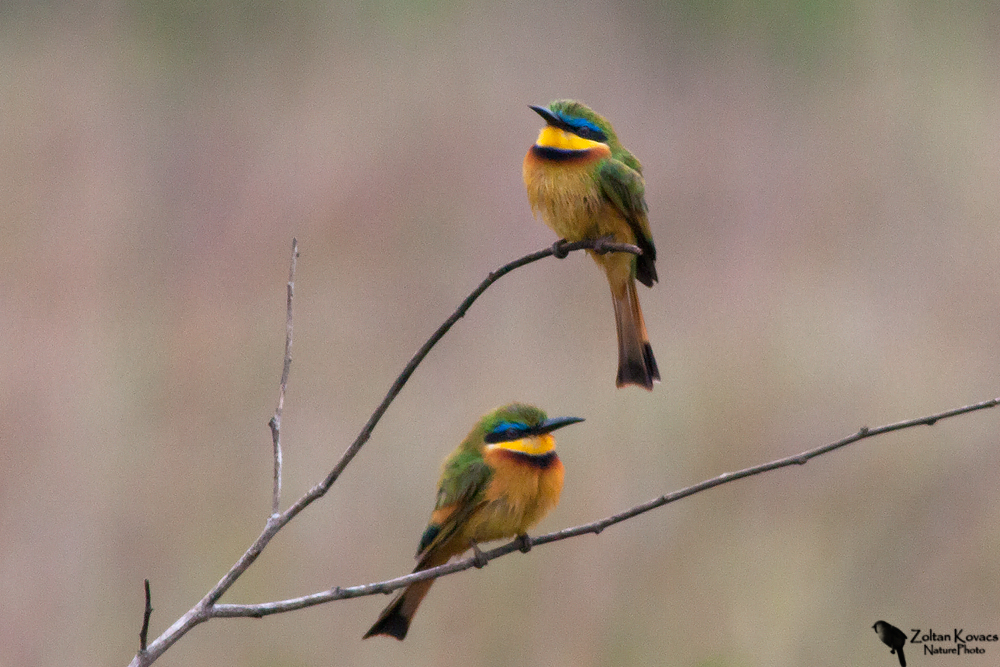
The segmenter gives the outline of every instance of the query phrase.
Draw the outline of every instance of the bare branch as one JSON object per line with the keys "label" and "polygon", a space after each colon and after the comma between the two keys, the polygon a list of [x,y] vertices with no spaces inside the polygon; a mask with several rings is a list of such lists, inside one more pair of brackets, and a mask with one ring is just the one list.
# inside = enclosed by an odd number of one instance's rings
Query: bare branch
{"label": "bare branch", "polygon": [[[378,422],[414,371],[433,347],[467,311],[474,301],[494,283],[511,271],[549,256],[565,257],[567,253],[578,250],[591,249],[600,252],[626,252],[639,255],[643,252],[635,245],[613,243],[603,238],[572,243],[558,242],[550,247],[515,260],[490,273],[416,353],[394,382],[355,440],[323,481],[316,485],[284,512],[279,512],[281,455],[280,450],[280,416],[291,358],[291,303],[293,291],[293,278],[298,251],[297,242],[293,240],[293,250],[288,287],[288,313],[286,323],[286,350],[278,409],[271,421],[272,436],[275,453],[275,484],[272,507],[273,512],[261,533],[246,551],[215,586],[200,601],[173,624],[144,651],[136,654],[129,667],[144,667],[150,664],[192,628],[216,614],[218,600],[253,563],[277,532],[310,504],[325,494],[368,439]],[[349,598],[369,592],[344,595]]]}
{"label": "bare branch", "polygon": [[152,613],[151,600],[151,593],[149,579],[144,579],[145,603],[142,627],[140,633],[140,653],[146,652],[147,642],[149,622]]}
{"label": "bare branch", "polygon": [[286,335],[283,368],[281,376],[278,402],[274,415],[268,423],[272,434],[274,465],[274,474],[272,504],[272,516],[279,515],[282,477],[282,453],[280,441],[280,430],[283,407],[292,360],[291,353],[293,334],[293,304],[295,271],[299,254],[298,249],[297,239],[293,238],[292,249],[287,287],[286,312]]}
{"label": "bare branch", "polygon": [[[933,425],[940,420],[1000,405],[1000,397],[934,414],[873,428],[863,427],[857,432],[840,440],[793,455],[733,472],[725,473],[691,486],[663,495],[600,520],[527,539],[527,547],[542,545],[590,533],[599,534],[607,527],[627,520],[654,509],[717,486],[792,465],[803,465],[811,459],[867,438],[920,425]],[[296,598],[259,604],[218,604],[213,609],[210,615],[221,617],[258,617],[294,610],[341,599],[388,593],[416,582],[448,575],[478,566],[476,557],[469,557],[440,566],[379,582],[343,588],[339,587],[326,591]],[[524,550],[522,540],[515,539],[510,542],[488,551],[479,552],[486,562],[514,552]]]}
{"label": "bare branch", "polygon": [[330,590],[292,599],[252,605],[218,604],[218,600],[256,559],[277,532],[307,506],[325,494],[368,439],[378,422],[414,371],[434,346],[468,310],[476,299],[495,282],[511,271],[549,256],[565,257],[568,252],[585,249],[601,252],[626,252],[642,254],[638,247],[598,240],[573,243],[558,242],[551,247],[511,262],[489,274],[415,354],[394,382],[357,437],[324,480],[312,488],[284,512],[280,512],[281,463],[280,424],[291,359],[294,278],[298,248],[294,239],[287,293],[286,344],[278,405],[270,424],[274,446],[275,469],[272,513],[260,535],[208,594],[147,647],[146,642],[151,607],[148,580],[146,586],[146,607],[140,641],[141,647],[131,664],[137,667],[151,664],[191,628],[213,617],[261,617],[336,600],[391,592],[415,582],[455,573],[516,551],[527,551],[533,545],[541,545],[589,533],[598,534],[606,528],[666,504],[722,484],[792,465],[801,465],[813,458],[866,438],[919,425],[932,425],[942,419],[1000,405],[1000,397],[935,414],[871,429],[864,427],[851,436],[798,454],[730,473],[726,473],[686,488],[663,495],[600,520],[536,537],[513,541],[486,552],[437,567],[380,582]]}

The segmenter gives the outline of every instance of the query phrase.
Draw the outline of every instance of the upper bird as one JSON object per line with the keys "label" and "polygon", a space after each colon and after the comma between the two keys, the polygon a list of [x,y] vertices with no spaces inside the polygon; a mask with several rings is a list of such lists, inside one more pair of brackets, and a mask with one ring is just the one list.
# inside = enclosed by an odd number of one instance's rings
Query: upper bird
{"label": "upper bird", "polygon": [[634,244],[642,250],[642,255],[614,252],[602,254],[587,250],[605,272],[612,292],[618,336],[619,362],[616,386],[635,384],[650,390],[660,377],[648,338],[635,284],[636,279],[650,287],[657,281],[655,266],[656,253],[649,226],[640,163],[619,141],[610,123],[581,102],[570,100],[557,100],[547,107],[529,106],[547,122],[536,142],[528,151],[523,164],[523,175],[531,208],[563,239],[572,242],[610,237],[613,242]]}
{"label": "upper bird", "polygon": [[[564,468],[556,453],[552,431],[583,420],[577,417],[547,418],[544,412],[532,406],[514,403],[494,410],[482,417],[459,446],[444,461],[434,510],[418,546],[416,572],[444,564],[453,556],[472,548],[478,550],[477,543],[523,535],[557,504],[563,484]],[[430,579],[409,585],[390,602],[364,637],[387,635],[400,640],[405,638],[413,615],[434,581]]]}

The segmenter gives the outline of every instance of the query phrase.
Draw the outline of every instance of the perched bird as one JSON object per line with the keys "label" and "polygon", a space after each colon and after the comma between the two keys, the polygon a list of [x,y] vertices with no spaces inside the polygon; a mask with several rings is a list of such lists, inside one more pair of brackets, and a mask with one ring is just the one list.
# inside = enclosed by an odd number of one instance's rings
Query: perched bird
{"label": "perched bird", "polygon": [[557,100],[547,107],[529,106],[547,122],[536,142],[527,152],[523,165],[523,176],[532,210],[564,240],[571,242],[609,237],[613,242],[634,244],[642,250],[642,255],[614,252],[604,254],[588,251],[605,272],[611,289],[617,326],[619,362],[616,386],[635,384],[650,390],[660,377],[648,338],[635,284],[636,279],[650,287],[657,281],[655,266],[656,253],[649,226],[640,163],[619,141],[610,123],[585,105],[574,100]]}
{"label": "perched bird", "polygon": [[[444,461],[434,511],[418,545],[416,572],[444,564],[453,556],[472,548],[479,553],[477,543],[517,536],[521,537],[558,503],[563,483],[564,468],[556,453],[552,431],[583,420],[577,417],[547,418],[544,412],[529,405],[514,403],[497,409],[483,416],[458,447]],[[390,602],[364,637],[387,635],[403,641],[415,612],[435,580],[431,579],[409,585]]]}
{"label": "perched bird", "polygon": [[872,627],[876,632],[881,641],[892,649],[889,653],[894,653],[898,656],[900,667],[906,667],[906,663],[903,651],[903,647],[908,636],[899,629],[885,621],[879,619]]}

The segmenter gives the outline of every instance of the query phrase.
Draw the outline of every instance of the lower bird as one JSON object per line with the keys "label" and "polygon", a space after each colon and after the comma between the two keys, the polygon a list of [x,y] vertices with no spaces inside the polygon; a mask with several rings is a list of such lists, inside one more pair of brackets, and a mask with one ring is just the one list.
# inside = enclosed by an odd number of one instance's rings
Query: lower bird
{"label": "lower bird", "polygon": [[[434,510],[419,543],[416,555],[418,562],[414,572],[436,567],[471,548],[478,552],[478,543],[518,536],[520,538],[558,503],[563,483],[564,468],[556,453],[552,431],[584,420],[577,417],[548,418],[539,408],[513,402],[483,416],[458,447],[444,461]],[[385,634],[403,641],[418,607],[435,580],[430,579],[408,585],[390,602],[363,638]]]}
{"label": "lower bird", "polygon": [[641,165],[633,155],[621,145],[610,123],[585,105],[574,100],[557,100],[547,107],[531,106],[547,123],[526,155],[523,164],[523,177],[531,207],[553,231],[569,242],[608,238],[615,242],[637,245],[642,252],[640,256],[618,252],[603,253],[588,251],[605,272],[612,293],[617,330],[619,358],[616,387],[632,384],[651,390],[660,376],[649,341],[636,289],[636,279],[650,288],[657,279],[655,266],[656,252],[648,222]]}

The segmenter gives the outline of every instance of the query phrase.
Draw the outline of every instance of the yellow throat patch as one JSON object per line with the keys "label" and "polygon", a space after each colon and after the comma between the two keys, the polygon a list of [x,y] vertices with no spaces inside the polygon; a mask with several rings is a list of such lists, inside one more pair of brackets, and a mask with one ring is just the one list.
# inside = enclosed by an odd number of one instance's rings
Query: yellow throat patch
{"label": "yellow throat patch", "polygon": [[555,442],[554,437],[550,434],[546,433],[539,436],[535,436],[512,441],[492,444],[487,445],[487,449],[503,449],[522,453],[534,456],[540,456],[549,453],[555,449]]}
{"label": "yellow throat patch", "polygon": [[542,147],[551,148],[562,150],[587,150],[596,147],[606,147],[606,145],[600,142],[587,139],[561,129],[550,126],[546,126],[541,130],[535,145]]}

